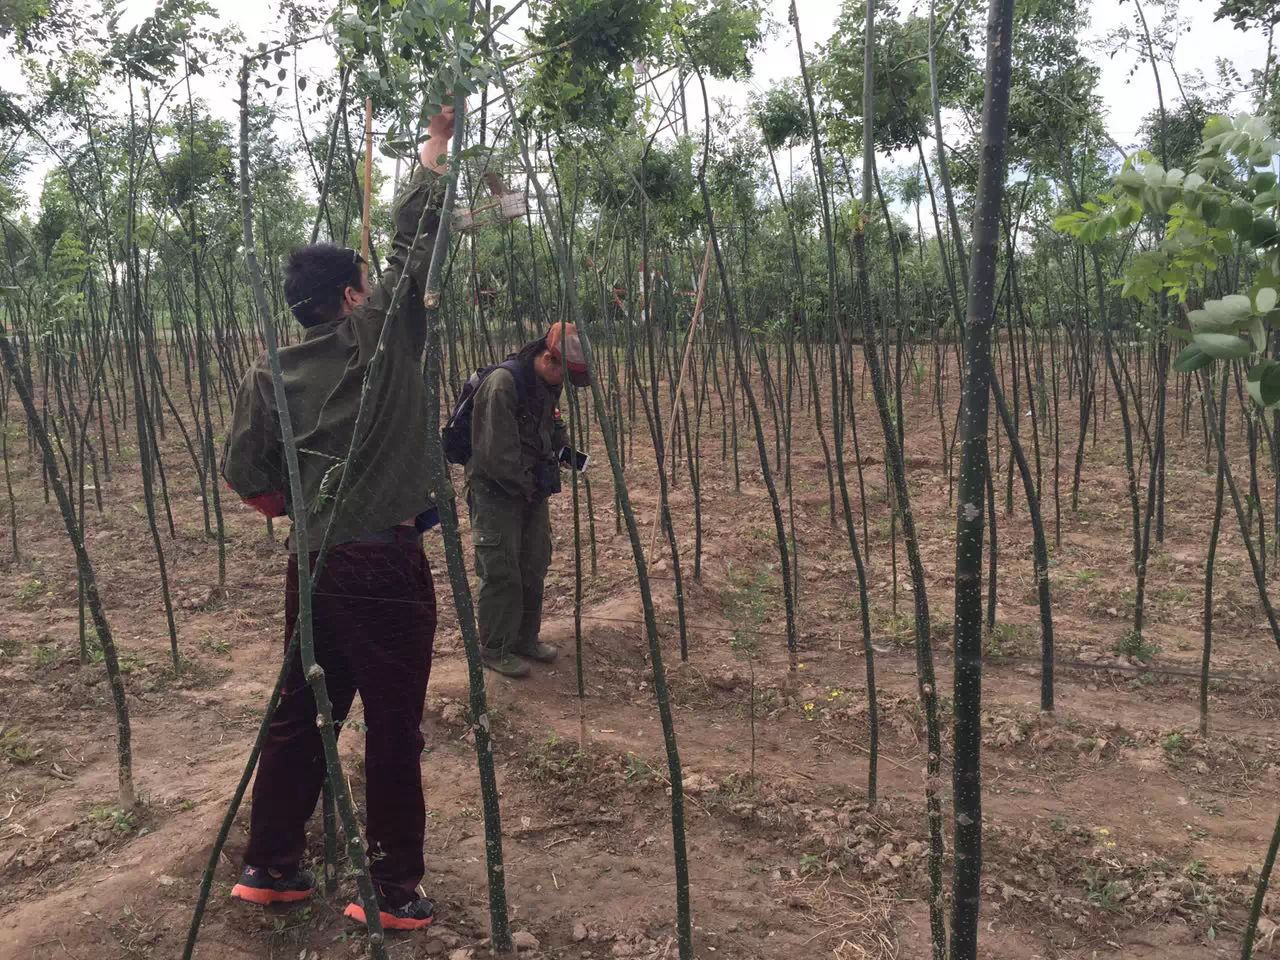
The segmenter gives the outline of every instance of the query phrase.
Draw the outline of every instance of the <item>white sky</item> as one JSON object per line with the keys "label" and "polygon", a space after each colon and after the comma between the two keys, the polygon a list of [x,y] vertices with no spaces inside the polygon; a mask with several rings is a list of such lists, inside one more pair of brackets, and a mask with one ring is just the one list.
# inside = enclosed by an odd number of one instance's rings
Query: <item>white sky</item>
{"label": "white sky", "polygon": [[[1193,28],[1178,43],[1174,65],[1188,87],[1198,72],[1215,82],[1217,59],[1227,59],[1247,82],[1251,70],[1263,66],[1267,39],[1259,32],[1234,31],[1228,22],[1213,22],[1216,0],[1182,0],[1181,15]],[[1131,144],[1142,118],[1156,106],[1155,85],[1149,65],[1138,65],[1136,53],[1122,52],[1110,57],[1099,49],[1090,53],[1101,68],[1100,95],[1109,113],[1107,126],[1121,144]],[[775,82],[798,73],[794,34],[787,22],[788,0],[769,0],[769,9],[778,26],[776,32],[753,61],[753,77],[745,83],[709,85],[712,98],[724,97],[744,106]],[[273,3],[239,0],[211,0],[228,24],[237,24],[251,44],[279,37]],[[831,33],[839,6],[834,0],[796,0],[807,56],[812,58]],[[1092,4],[1093,23],[1086,36],[1091,46],[1123,24],[1132,24],[1136,12],[1132,3],[1098,0]],[[216,112],[233,121],[235,89],[217,78],[207,77],[194,83],[195,94],[206,99]],[[22,76],[6,44],[0,41],[0,87],[9,90],[24,90]],[[303,68],[322,72],[332,60],[323,43],[312,43],[302,58]],[[125,0],[122,26],[131,26],[154,9],[154,0]],[[1166,104],[1171,107],[1178,103],[1177,87],[1166,68],[1163,81]],[[691,125],[701,120],[700,97],[692,89],[688,98]],[[44,167],[32,171],[28,179],[29,192],[37,191]],[[1147,15],[1153,27],[1160,16],[1153,0],[1148,0]],[[1245,110],[1250,104],[1243,97],[1233,106]],[[793,158],[797,168],[805,162],[799,154]],[[518,31],[519,16],[512,21],[513,33]]]}

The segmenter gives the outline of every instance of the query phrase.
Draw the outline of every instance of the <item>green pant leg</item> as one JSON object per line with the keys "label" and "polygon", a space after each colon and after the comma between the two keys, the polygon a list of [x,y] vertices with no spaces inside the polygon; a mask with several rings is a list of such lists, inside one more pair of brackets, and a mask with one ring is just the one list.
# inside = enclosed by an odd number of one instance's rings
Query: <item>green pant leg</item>
{"label": "green pant leg", "polygon": [[510,498],[473,488],[468,492],[476,573],[479,582],[476,601],[478,630],[481,647],[497,651],[508,651],[516,641],[521,623],[522,597],[520,558],[523,535],[523,504]]}
{"label": "green pant leg", "polygon": [[538,641],[542,616],[545,578],[550,564],[552,549],[548,501],[543,499],[525,508],[521,548],[519,560],[522,589],[522,607],[518,638],[522,647],[531,646]]}

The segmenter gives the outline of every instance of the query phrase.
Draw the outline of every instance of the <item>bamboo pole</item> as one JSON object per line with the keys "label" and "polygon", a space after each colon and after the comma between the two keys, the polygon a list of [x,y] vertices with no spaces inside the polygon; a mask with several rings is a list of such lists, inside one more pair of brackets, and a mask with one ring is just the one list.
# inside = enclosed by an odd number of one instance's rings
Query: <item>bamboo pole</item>
{"label": "bamboo pole", "polygon": [[[671,403],[671,411],[666,422],[673,425],[673,435],[678,402],[683,392],[696,331],[701,315],[704,302],[707,277],[709,270],[711,250],[710,240],[708,240],[701,269],[694,309],[687,335],[681,365],[681,371],[679,381]],[[654,562],[657,535],[661,513],[661,504],[655,506],[655,513],[651,533],[651,541],[649,549],[650,563]],[[674,463],[676,444],[673,437],[670,446],[672,463]],[[659,464],[659,472],[667,468],[663,465]]]}
{"label": "bamboo pole", "polygon": [[373,111],[371,98],[366,98],[365,105],[365,149],[363,187],[362,226],[362,239],[361,254],[367,265],[370,257],[370,217],[371,195],[371,179],[373,144]]}

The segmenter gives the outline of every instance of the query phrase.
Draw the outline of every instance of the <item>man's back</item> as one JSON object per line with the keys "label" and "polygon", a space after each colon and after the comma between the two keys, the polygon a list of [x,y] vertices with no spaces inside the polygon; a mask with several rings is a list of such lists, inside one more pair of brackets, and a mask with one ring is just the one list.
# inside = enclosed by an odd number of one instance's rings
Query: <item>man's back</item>
{"label": "man's back", "polygon": [[[472,455],[466,467],[467,483],[483,483],[490,491],[523,500],[529,499],[537,490],[535,469],[538,462],[554,461],[557,427],[554,394],[526,364],[522,364],[515,374],[503,367],[495,370],[484,379],[476,393],[472,418]],[[523,378],[523,389],[517,389],[516,376]]]}
{"label": "man's back", "polygon": [[[368,301],[349,316],[307,328],[302,341],[278,351],[286,395],[294,429],[305,504],[302,510],[290,502],[289,515],[306,523],[310,548],[317,549],[333,513],[362,399],[365,407],[362,436],[354,451],[351,475],[331,540],[338,543],[412,519],[429,505],[426,465],[426,442],[430,428],[420,364],[425,335],[422,293],[429,254],[421,240],[410,257],[410,246],[426,211],[422,237],[434,235],[437,219],[430,202],[438,179],[420,170],[396,205],[394,244],[381,282]],[[289,489],[279,437],[279,426],[267,357],[261,355],[242,383],[224,457],[224,477],[241,496]],[[385,341],[379,350],[379,338],[389,309]]]}

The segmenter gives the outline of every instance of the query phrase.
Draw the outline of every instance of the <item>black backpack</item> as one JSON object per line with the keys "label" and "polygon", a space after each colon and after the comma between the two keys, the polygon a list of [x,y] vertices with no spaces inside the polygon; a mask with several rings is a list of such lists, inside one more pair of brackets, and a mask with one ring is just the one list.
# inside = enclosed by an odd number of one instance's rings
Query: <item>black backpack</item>
{"label": "black backpack", "polygon": [[464,465],[470,460],[472,453],[472,414],[475,395],[483,382],[491,373],[501,368],[508,369],[516,385],[518,409],[523,417],[527,407],[527,389],[516,359],[510,357],[501,363],[477,370],[463,386],[453,410],[441,432],[441,441],[445,458],[450,464]]}

